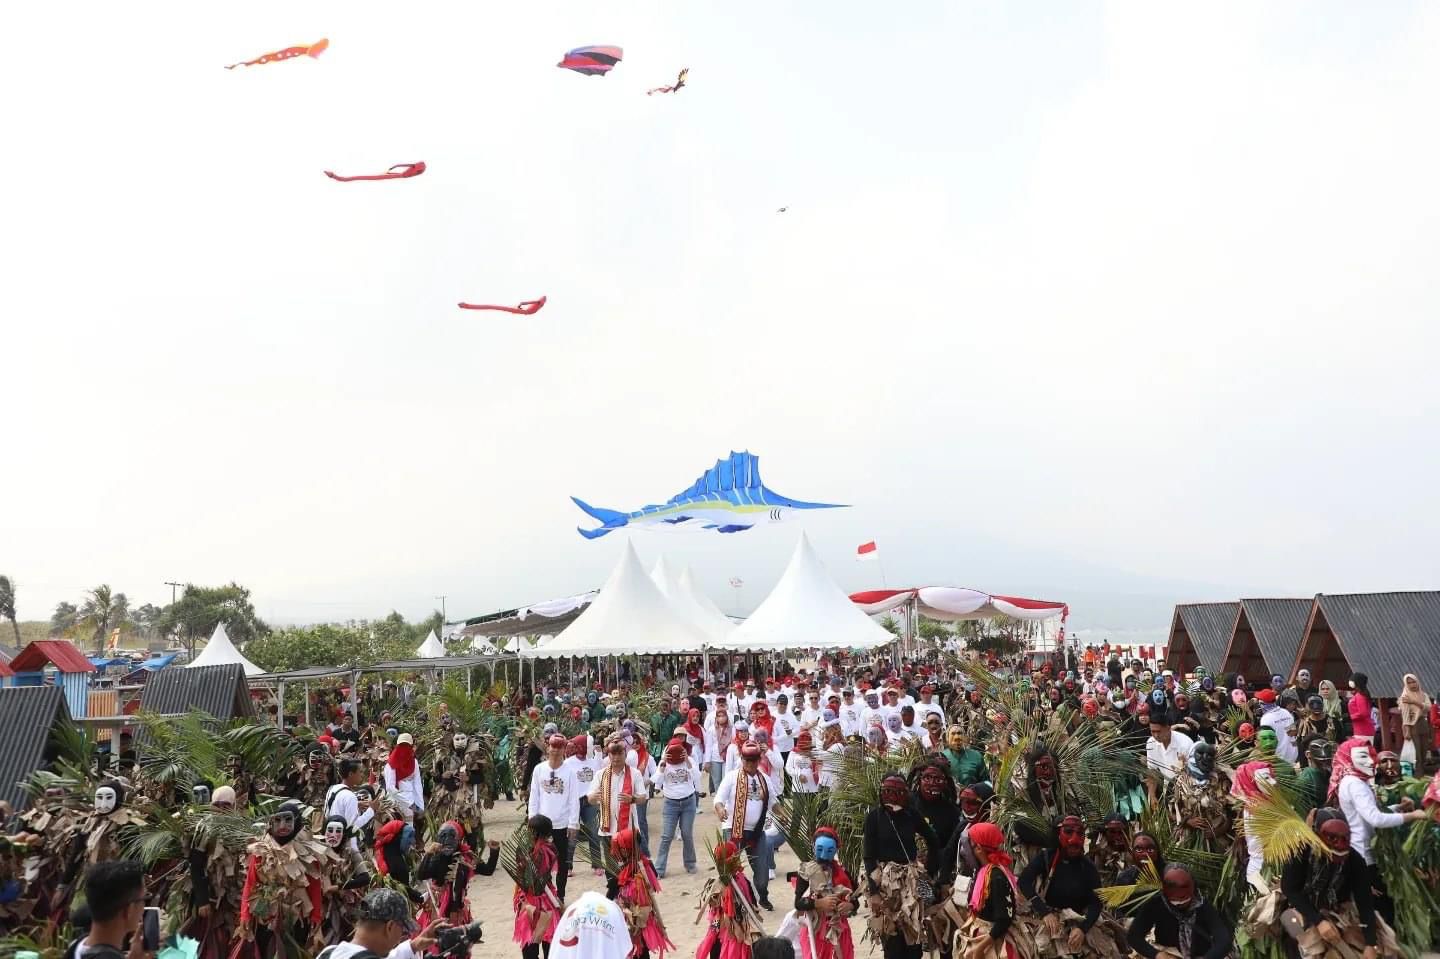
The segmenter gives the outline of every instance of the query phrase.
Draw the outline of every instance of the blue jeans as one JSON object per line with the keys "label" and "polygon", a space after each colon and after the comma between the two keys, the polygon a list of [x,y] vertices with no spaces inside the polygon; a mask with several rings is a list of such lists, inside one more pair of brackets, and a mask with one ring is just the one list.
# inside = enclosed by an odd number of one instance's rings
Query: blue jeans
{"label": "blue jeans", "polygon": [[709,764],[710,791],[711,795],[717,793],[725,771],[723,762],[713,762]]}
{"label": "blue jeans", "polygon": [[[602,863],[598,829],[599,806],[589,803],[587,798],[583,797],[580,800],[580,813],[582,828],[589,847],[592,863]],[[578,840],[571,847],[571,864],[573,868],[574,850],[579,844]]]}
{"label": "blue jeans", "polygon": [[663,877],[666,873],[671,844],[678,824],[683,844],[683,860],[686,871],[694,871],[696,867],[696,856],[693,835],[693,828],[696,812],[696,801],[694,795],[680,799],[664,798],[662,830],[658,856],[654,862],[659,876]]}
{"label": "blue jeans", "polygon": [[639,843],[642,851],[647,858],[651,858],[649,842],[648,812],[649,802],[636,806],[635,819],[637,827]]}

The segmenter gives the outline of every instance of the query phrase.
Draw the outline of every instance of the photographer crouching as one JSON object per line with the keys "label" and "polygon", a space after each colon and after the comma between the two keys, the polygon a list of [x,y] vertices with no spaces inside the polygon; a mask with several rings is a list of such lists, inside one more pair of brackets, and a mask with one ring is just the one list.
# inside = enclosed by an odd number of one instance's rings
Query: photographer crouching
{"label": "photographer crouching", "polygon": [[442,956],[468,956],[470,945],[480,941],[480,923],[473,923],[466,927],[452,928],[443,922],[437,922],[420,931],[412,917],[410,903],[404,895],[392,889],[384,888],[371,891],[362,900],[354,934],[349,941],[330,946],[320,952],[316,959],[419,959],[433,945],[438,944]]}

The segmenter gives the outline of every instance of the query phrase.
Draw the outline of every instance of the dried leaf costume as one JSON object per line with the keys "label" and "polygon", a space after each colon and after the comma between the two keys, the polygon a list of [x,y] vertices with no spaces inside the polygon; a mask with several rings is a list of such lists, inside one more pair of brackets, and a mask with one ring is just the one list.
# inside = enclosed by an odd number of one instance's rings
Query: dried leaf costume
{"label": "dried leaf costume", "polygon": [[632,941],[629,957],[651,956],[662,957],[665,951],[677,948],[668,938],[655,896],[662,890],[652,863],[639,848],[635,831],[627,827],[613,836],[611,842],[611,853],[619,867],[616,879],[618,888],[615,900],[624,913]]}
{"label": "dried leaf costume", "polygon": [[238,934],[240,941],[231,955],[236,959],[270,959],[292,953],[305,945],[312,931],[318,928],[323,919],[324,875],[332,853],[302,825],[302,805],[292,800],[285,803],[270,817],[269,832],[249,845],[245,883],[242,891]]}
{"label": "dried leaf costume", "polygon": [[713,845],[710,850],[717,873],[708,880],[701,892],[701,906],[697,921],[703,916],[708,922],[708,928],[696,951],[695,959],[710,959],[718,948],[718,959],[750,959],[752,944],[764,935],[762,921],[756,911],[757,899],[752,885],[744,873],[744,862],[739,846],[728,840]]}

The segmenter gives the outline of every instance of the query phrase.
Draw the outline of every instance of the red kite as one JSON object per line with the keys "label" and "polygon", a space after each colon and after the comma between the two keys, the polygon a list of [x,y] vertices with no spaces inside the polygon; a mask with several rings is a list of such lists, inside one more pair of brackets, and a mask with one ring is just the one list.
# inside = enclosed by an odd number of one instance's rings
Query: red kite
{"label": "red kite", "polygon": [[589,76],[604,76],[623,58],[623,50],[618,46],[583,46],[569,51],[556,66]]}
{"label": "red kite", "polygon": [[500,311],[522,315],[532,315],[539,311],[546,303],[546,297],[542,296],[538,300],[521,302],[517,307],[495,305],[473,304],[462,302],[458,304],[459,308],[469,310],[487,310]]}
{"label": "red kite", "polygon": [[427,165],[423,162],[397,164],[391,167],[384,173],[372,175],[340,176],[330,171],[324,171],[325,175],[336,181],[343,182],[385,180],[414,177],[424,173]]}
{"label": "red kite", "polygon": [[686,85],[688,76],[688,67],[681,70],[673,86],[664,86],[651,89],[647,91],[647,96],[657,93],[671,93],[676,92]]}
{"label": "red kite", "polygon": [[323,38],[314,44],[307,46],[296,46],[265,54],[252,60],[226,65],[227,70],[240,66],[262,65],[268,63],[286,60],[305,55],[316,58],[328,48],[329,40]]}

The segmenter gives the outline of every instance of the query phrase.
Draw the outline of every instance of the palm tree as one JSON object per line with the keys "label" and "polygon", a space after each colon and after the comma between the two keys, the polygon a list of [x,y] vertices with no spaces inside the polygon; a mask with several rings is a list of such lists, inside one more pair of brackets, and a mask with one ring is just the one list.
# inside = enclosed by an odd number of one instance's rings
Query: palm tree
{"label": "palm tree", "polygon": [[21,644],[21,637],[16,616],[16,591],[12,580],[7,576],[0,575],[0,619],[8,619],[12,622],[17,649]]}
{"label": "palm tree", "polygon": [[104,653],[105,640],[110,630],[126,621],[128,614],[128,601],[124,593],[113,593],[108,585],[102,584],[90,592],[78,612],[79,618],[76,625],[93,631],[93,638],[98,653]]}

